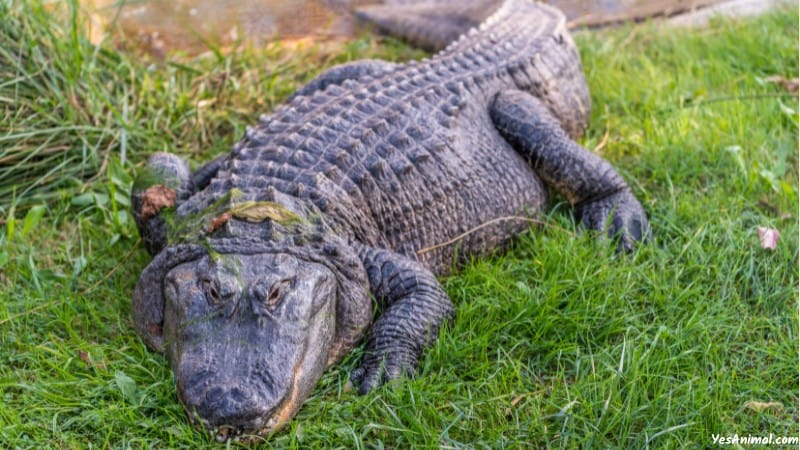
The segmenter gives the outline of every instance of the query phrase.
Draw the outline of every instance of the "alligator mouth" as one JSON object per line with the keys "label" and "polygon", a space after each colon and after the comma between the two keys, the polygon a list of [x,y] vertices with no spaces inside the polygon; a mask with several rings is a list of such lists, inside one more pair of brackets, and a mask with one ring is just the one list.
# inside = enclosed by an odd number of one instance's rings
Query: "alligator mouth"
{"label": "alligator mouth", "polygon": [[257,434],[262,435],[266,435],[272,432],[280,430],[286,424],[291,420],[299,409],[304,399],[300,398],[297,380],[302,379],[303,373],[302,365],[298,365],[294,371],[294,382],[288,394],[284,399],[280,406],[270,415],[265,427],[260,430]]}
{"label": "alligator mouth", "polygon": [[[291,404],[296,403],[297,379],[291,378],[288,385],[276,392],[259,380],[242,376],[236,376],[224,382],[216,378],[216,372],[201,371],[192,376],[177,376],[186,380],[186,384],[178,382],[178,399],[193,426],[209,433],[220,442],[232,441],[237,442],[267,437],[292,417],[285,412],[292,409]],[[299,370],[295,369],[291,373],[296,376]]]}
{"label": "alligator mouth", "polygon": [[212,432],[218,442],[225,442],[229,440],[236,442],[242,440],[242,430],[234,427],[224,425],[219,427],[218,427],[216,431]]}
{"label": "alligator mouth", "polygon": [[219,442],[225,442],[229,441],[246,443],[267,437],[270,433],[277,430],[274,425],[276,421],[272,412],[253,418],[250,423],[243,425],[237,425],[225,424],[217,425],[213,423],[213,420],[202,417],[196,410],[185,402],[181,394],[178,397],[186,412],[190,422],[197,428],[206,431]]}
{"label": "alligator mouth", "polygon": [[271,411],[253,418],[245,425],[232,425],[228,424],[214,425],[212,419],[204,418],[196,411],[195,407],[187,404],[182,395],[178,395],[180,401],[184,408],[191,423],[197,427],[208,431],[218,442],[225,442],[229,441],[243,443],[254,443],[261,442],[271,434],[281,430],[292,419],[299,409],[303,401],[298,384],[303,375],[302,361],[293,371],[293,380],[292,385],[276,406]]}

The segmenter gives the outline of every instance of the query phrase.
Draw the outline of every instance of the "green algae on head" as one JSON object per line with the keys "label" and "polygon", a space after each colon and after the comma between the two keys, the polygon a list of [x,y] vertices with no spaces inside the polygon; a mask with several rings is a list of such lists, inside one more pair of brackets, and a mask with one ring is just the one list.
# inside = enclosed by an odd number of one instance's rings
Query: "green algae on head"
{"label": "green algae on head", "polygon": [[269,201],[236,201],[244,195],[239,189],[234,188],[199,213],[182,216],[178,215],[173,208],[165,209],[162,213],[167,224],[169,245],[174,245],[182,243],[198,242],[215,232],[233,218],[253,223],[259,223],[269,220],[284,226],[296,226],[306,223],[301,217],[280,203]]}

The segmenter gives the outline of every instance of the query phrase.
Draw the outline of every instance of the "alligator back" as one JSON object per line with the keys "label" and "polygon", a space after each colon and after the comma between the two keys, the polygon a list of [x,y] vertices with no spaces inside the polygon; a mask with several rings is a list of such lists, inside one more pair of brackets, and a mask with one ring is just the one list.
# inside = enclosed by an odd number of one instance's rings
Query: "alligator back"
{"label": "alligator back", "polygon": [[[450,269],[456,255],[462,257],[498,247],[529,225],[528,221],[507,218],[534,215],[546,202],[546,189],[525,161],[499,135],[488,116],[488,106],[498,91],[518,89],[533,93],[545,103],[573,137],[583,132],[589,109],[589,98],[577,51],[566,30],[564,18],[558,10],[527,0],[507,0],[489,19],[428,60],[403,64],[380,74],[349,81],[294,98],[259,121],[235,147],[208,186],[183,203],[177,212],[184,215],[201,212],[236,188],[249,200],[271,200],[287,205],[309,202],[347,238],[388,248],[419,259],[439,275]],[[236,236],[246,228],[231,220],[221,232]]]}

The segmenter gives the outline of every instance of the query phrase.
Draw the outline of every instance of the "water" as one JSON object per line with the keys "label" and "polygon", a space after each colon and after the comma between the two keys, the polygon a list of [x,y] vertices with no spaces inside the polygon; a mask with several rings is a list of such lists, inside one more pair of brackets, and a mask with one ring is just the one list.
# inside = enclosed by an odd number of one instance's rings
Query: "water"
{"label": "water", "polygon": [[[131,1],[107,0],[84,0],[87,8],[96,12],[95,17],[104,23],[117,25],[147,50],[158,55],[170,49],[180,49],[192,53],[204,50],[211,44],[223,47],[243,39],[255,44],[280,37],[284,39],[349,37],[355,33],[356,27],[351,10],[362,5],[384,3],[379,0],[135,0]],[[549,4],[562,8],[573,26],[596,26],[631,19],[641,19],[719,2],[719,0],[548,0]],[[409,0],[384,0],[398,3]]]}
{"label": "water", "polygon": [[565,13],[573,26],[593,27],[610,25],[629,20],[637,21],[658,16],[671,16],[677,13],[686,12],[721,2],[721,0],[548,0],[549,3],[562,9]]}
{"label": "water", "polygon": [[223,47],[241,40],[257,44],[280,37],[284,39],[348,37],[354,33],[355,22],[350,11],[357,6],[375,2],[367,0],[147,0],[120,2],[116,0],[95,0],[93,5],[87,5],[103,23],[121,27],[129,38],[137,40],[145,49],[157,54],[162,53],[169,49],[181,49],[191,53],[208,48],[209,44]]}

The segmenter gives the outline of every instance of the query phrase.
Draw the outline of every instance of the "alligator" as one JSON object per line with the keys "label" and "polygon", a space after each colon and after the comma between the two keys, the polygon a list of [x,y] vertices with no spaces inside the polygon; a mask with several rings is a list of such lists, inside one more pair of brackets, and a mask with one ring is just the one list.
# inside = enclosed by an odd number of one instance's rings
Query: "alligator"
{"label": "alligator", "polygon": [[629,187],[610,163],[574,142],[586,129],[591,101],[578,53],[559,10],[528,0],[506,0],[478,26],[456,37],[454,30],[473,25],[471,18],[456,17],[449,26],[431,27],[431,18],[446,20],[447,14],[435,13],[445,2],[411,8],[374,7],[360,13],[380,28],[402,34],[427,47],[441,49],[428,59],[403,63],[368,60],[347,63],[325,71],[252,126],[230,152],[191,172],[185,162],[171,153],[154,153],[136,178],[132,194],[133,213],[142,239],[153,258],[143,271],[132,295],[135,328],[148,348],[165,353],[175,375],[178,396],[192,422],[224,439],[270,434],[292,419],[326,369],[365,341],[362,360],[349,379],[362,395],[392,380],[413,375],[424,350],[436,340],[443,325],[454,317],[454,307],[438,280],[469,258],[502,248],[531,227],[554,193],[572,205],[577,222],[624,252],[634,249],[651,235],[646,214]]}

